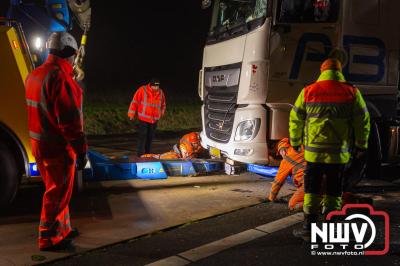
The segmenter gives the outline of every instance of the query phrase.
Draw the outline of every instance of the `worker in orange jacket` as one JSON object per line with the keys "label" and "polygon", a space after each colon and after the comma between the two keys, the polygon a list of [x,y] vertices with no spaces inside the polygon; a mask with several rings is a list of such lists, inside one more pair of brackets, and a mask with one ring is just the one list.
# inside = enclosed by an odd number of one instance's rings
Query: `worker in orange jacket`
{"label": "worker in orange jacket", "polygon": [[57,250],[71,247],[71,238],[78,235],[77,231],[71,227],[69,212],[69,204],[73,188],[76,162],[79,169],[83,169],[86,163],[87,144],[83,128],[82,101],[82,89],[73,78],[73,69],[72,65],[78,48],[76,41],[69,33],[63,32],[52,33],[46,45],[50,49],[49,55],[46,62],[31,73],[26,79],[26,96],[30,139],[32,146],[32,152],[44,182],[46,190],[43,196],[42,208],[39,229],[39,249],[44,250]]}
{"label": "worker in orange jacket", "polygon": [[[268,201],[275,201],[280,190],[289,175],[293,177],[294,182],[297,189],[291,198],[288,205],[290,209],[302,208],[304,197],[304,186],[303,177],[306,164],[304,157],[304,150],[297,151],[289,144],[289,140],[285,138],[278,143],[278,153],[283,157],[276,178],[272,184],[271,191],[268,197]],[[366,157],[359,158],[354,156],[351,163],[344,173],[344,191],[342,195],[342,206],[351,203],[365,203],[372,204],[372,200],[370,198],[357,195],[350,192],[356,184],[360,181],[365,169]]]}
{"label": "worker in orange jacket", "polygon": [[128,111],[128,117],[133,121],[136,115],[139,121],[138,132],[137,156],[139,157],[144,154],[151,152],[151,147],[158,121],[165,113],[166,107],[165,95],[160,87],[159,79],[153,78],[149,84],[142,86],[135,92]]}
{"label": "worker in orange jacket", "polygon": [[197,158],[203,150],[203,149],[200,143],[200,134],[197,132],[193,132],[186,134],[180,139],[179,144],[174,145],[173,150],[162,154],[145,154],[140,157],[149,157],[159,159],[181,159],[179,158],[188,159]]}
{"label": "worker in orange jacket", "polygon": [[304,183],[303,179],[304,171],[306,165],[306,161],[304,159],[304,150],[297,151],[291,146],[288,138],[283,138],[278,144],[278,153],[281,155],[283,159],[280,164],[277,174],[272,185],[270,193],[268,197],[268,201],[275,201],[280,190],[289,175],[292,176],[295,185],[297,189],[289,201],[288,205],[290,209],[295,209],[297,204],[297,208],[302,208],[303,204],[304,196]]}
{"label": "worker in orange jacket", "polygon": [[[198,157],[203,150],[203,149],[200,143],[201,139],[200,138],[200,134],[197,132],[192,132],[183,136],[180,140],[179,145],[174,145],[174,150],[178,150],[180,153],[181,158],[186,159],[190,159]],[[178,146],[178,149],[175,147]]]}

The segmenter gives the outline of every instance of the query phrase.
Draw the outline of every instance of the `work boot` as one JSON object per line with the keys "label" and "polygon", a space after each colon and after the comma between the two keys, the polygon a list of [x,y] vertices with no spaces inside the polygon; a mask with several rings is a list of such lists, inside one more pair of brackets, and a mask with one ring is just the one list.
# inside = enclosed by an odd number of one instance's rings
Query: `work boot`
{"label": "work boot", "polygon": [[303,225],[301,228],[293,230],[293,235],[297,238],[301,238],[306,242],[310,242],[311,240],[311,225],[312,223],[316,223],[318,219],[318,215],[312,214],[304,214],[304,220]]}
{"label": "work boot", "polygon": [[72,239],[68,239],[66,238],[64,239],[55,245],[47,247],[41,248],[40,247],[40,251],[54,251],[52,252],[67,250],[72,250],[74,247],[72,241]]}
{"label": "work boot", "polygon": [[357,199],[357,203],[360,204],[368,204],[372,206],[373,206],[373,199],[368,197],[358,197]]}
{"label": "work boot", "polygon": [[67,234],[66,239],[72,239],[78,237],[80,234],[77,228],[72,228],[72,229],[68,235]]}
{"label": "work boot", "polygon": [[373,206],[373,199],[369,197],[365,197],[354,194],[350,192],[344,192],[342,196],[343,207],[346,204],[368,204],[372,206]]}

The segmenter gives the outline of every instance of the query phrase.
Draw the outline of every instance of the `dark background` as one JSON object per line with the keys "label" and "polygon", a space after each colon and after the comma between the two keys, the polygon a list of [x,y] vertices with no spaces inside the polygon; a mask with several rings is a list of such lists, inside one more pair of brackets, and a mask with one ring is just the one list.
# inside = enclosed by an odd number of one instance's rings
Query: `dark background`
{"label": "dark background", "polygon": [[[157,1],[91,1],[92,7],[92,26],[88,38],[87,55],[85,59],[86,77],[85,83],[88,96],[129,95],[139,86],[147,82],[152,77],[159,77],[168,98],[197,98],[198,72],[201,68],[203,48],[210,23],[211,9],[205,11],[201,9],[201,0]],[[0,0],[0,15],[5,15],[9,0]],[[75,24],[73,34],[79,38],[79,27]]]}

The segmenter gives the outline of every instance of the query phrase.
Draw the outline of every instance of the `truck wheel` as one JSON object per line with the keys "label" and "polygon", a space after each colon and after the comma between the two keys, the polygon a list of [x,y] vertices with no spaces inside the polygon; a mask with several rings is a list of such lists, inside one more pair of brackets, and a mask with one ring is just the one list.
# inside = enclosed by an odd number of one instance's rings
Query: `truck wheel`
{"label": "truck wheel", "polygon": [[75,194],[79,194],[83,192],[85,188],[84,186],[83,175],[83,171],[81,170],[76,170],[75,173],[74,184],[74,188],[73,190]]}
{"label": "truck wheel", "polygon": [[369,141],[368,145],[367,158],[367,164],[365,173],[366,177],[366,178],[373,179],[379,179],[381,176],[381,172],[382,154],[381,145],[378,126],[376,122],[372,121],[371,122],[371,129]]}
{"label": "truck wheel", "polygon": [[7,146],[1,143],[0,144],[0,170],[1,168],[0,175],[0,207],[5,207],[9,206],[15,197],[16,196],[20,180],[19,172],[18,170],[16,161],[13,154]]}

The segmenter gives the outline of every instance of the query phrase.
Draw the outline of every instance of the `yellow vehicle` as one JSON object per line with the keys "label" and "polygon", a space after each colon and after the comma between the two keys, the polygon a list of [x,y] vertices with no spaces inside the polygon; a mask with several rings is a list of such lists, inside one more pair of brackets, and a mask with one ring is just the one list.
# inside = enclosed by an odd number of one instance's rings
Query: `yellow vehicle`
{"label": "yellow vehicle", "polygon": [[[36,179],[40,181],[40,176],[33,155],[32,157],[28,128],[27,113],[24,82],[28,74],[34,69],[35,65],[40,65],[45,59],[47,54],[43,46],[43,39],[47,38],[51,32],[71,30],[71,15],[75,16],[79,25],[84,32],[78,54],[74,62],[75,78],[81,81],[84,73],[81,68],[85,50],[86,34],[89,29],[91,12],[90,0],[44,0],[44,8],[38,8],[30,3],[25,4],[22,0],[10,0],[10,7],[7,14],[11,19],[0,19],[0,152],[0,208],[9,205],[15,197],[20,183]],[[25,36],[21,23],[27,31]],[[30,52],[30,46],[37,51]]]}
{"label": "yellow vehicle", "polygon": [[2,63],[0,65],[0,170],[0,206],[6,206],[12,201],[16,194],[19,185],[24,178],[28,179],[38,175],[34,158],[32,157],[29,137],[26,107],[24,82],[29,72],[33,69],[33,65],[28,48],[26,44],[22,30],[17,21],[3,20],[0,26],[0,59]]}

